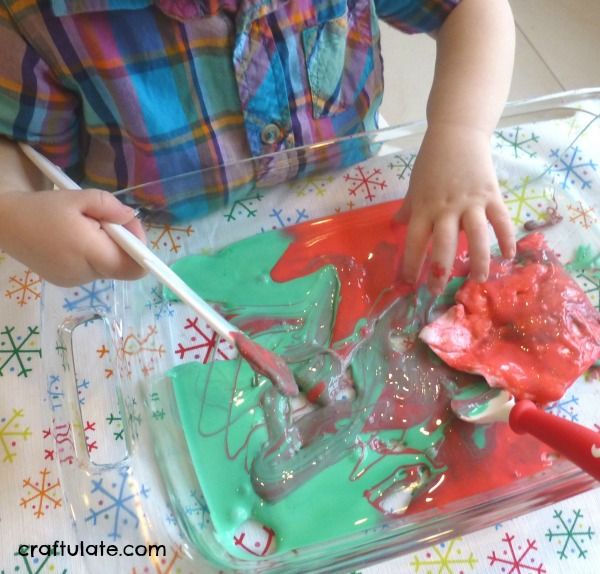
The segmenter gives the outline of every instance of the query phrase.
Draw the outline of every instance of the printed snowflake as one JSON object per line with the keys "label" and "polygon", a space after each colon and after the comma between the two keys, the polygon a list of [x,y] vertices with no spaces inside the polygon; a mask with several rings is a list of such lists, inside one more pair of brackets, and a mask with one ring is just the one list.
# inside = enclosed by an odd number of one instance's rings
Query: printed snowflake
{"label": "printed snowflake", "polygon": [[303,197],[312,192],[314,195],[321,196],[325,195],[328,185],[334,180],[333,176],[314,176],[308,176],[296,181],[291,187],[292,191],[294,191],[298,197]]}
{"label": "printed snowflake", "polygon": [[158,392],[155,391],[150,394],[150,407],[153,420],[164,420],[166,413],[164,409]]}
{"label": "printed snowflake", "polygon": [[[61,389],[61,380],[59,375],[49,375],[46,390],[46,394],[50,402],[51,407],[53,411],[62,408],[63,405],[64,393]],[[84,378],[81,382],[77,382],[76,386],[78,394],[78,400],[80,405],[85,405],[85,396],[84,391],[88,389],[90,381]]]}
{"label": "printed snowflake", "polygon": [[[93,451],[98,449],[97,440],[93,440],[92,433],[95,433],[96,429],[96,423],[87,420],[83,428],[83,432],[85,439],[88,453],[92,453]],[[80,427],[82,425],[77,425]]]}
{"label": "printed snowflake", "polygon": [[600,278],[594,276],[590,274],[584,272],[576,276],[578,282],[584,291],[588,296],[591,302],[600,310]]}
{"label": "printed snowflake", "polygon": [[162,291],[160,287],[153,287],[151,290],[151,299],[146,303],[145,307],[151,311],[157,321],[163,317],[171,317],[174,315],[175,311],[172,303],[163,296]]}
{"label": "printed snowflake", "polygon": [[589,178],[590,170],[595,171],[597,166],[592,160],[584,161],[579,149],[577,146],[568,148],[562,153],[557,149],[551,150],[550,156],[555,158],[552,165],[552,171],[565,174],[561,184],[562,189],[566,189],[571,185],[580,185],[581,189],[590,188],[592,180]]}
{"label": "printed snowflake", "polygon": [[[306,209],[301,209],[295,208],[295,213],[289,214],[284,214],[284,209],[277,209],[273,208],[269,216],[274,219],[276,223],[270,228],[273,230],[280,228],[282,228],[299,223],[303,220],[308,220],[309,216],[306,211]],[[264,227],[261,227],[261,231],[266,231]]]}
{"label": "printed snowflake", "polygon": [[113,429],[113,436],[115,440],[124,440],[124,428],[122,422],[122,418],[119,416],[113,415],[112,411],[106,419],[109,425],[114,425]]}
{"label": "printed snowflake", "polygon": [[229,359],[233,350],[233,346],[223,339],[211,328],[206,324],[200,326],[198,316],[192,319],[187,318],[185,323],[184,330],[188,330],[191,334],[189,341],[185,345],[179,342],[175,353],[182,359],[189,359],[188,355],[192,355],[193,360],[200,361],[205,364],[211,359]]}
{"label": "printed snowflake", "polygon": [[[169,525],[177,526],[178,522],[177,518],[174,513],[171,506],[167,503],[168,514],[166,515],[165,520]],[[178,528],[180,534],[182,533],[181,532]]]}
{"label": "printed snowflake", "polygon": [[95,308],[107,312],[111,310],[112,290],[112,282],[108,280],[100,279],[76,288],[72,293],[72,298],[65,298],[63,308],[69,312],[89,308]]}
{"label": "printed snowflake", "polygon": [[555,531],[548,529],[546,536],[550,542],[555,540],[561,544],[561,548],[557,552],[561,560],[568,558],[567,553],[568,550],[579,558],[587,558],[587,550],[583,548],[585,542],[591,540],[595,534],[589,526],[585,531],[583,525],[580,521],[583,517],[581,510],[573,510],[573,518],[567,519],[563,518],[563,511],[554,510],[553,518],[558,520]]}
{"label": "printed snowflake", "polygon": [[477,559],[471,551],[467,557],[463,556],[463,551],[454,545],[463,539],[459,537],[446,543],[442,543],[427,550],[424,557],[415,556],[410,565],[415,568],[415,572],[419,572],[422,567],[425,571],[425,574],[464,574],[466,566],[472,571],[477,563]]}
{"label": "printed snowflake", "polygon": [[397,179],[403,180],[409,178],[416,158],[416,154],[397,154],[393,156],[393,161],[388,164],[389,168],[396,171]]}
{"label": "printed snowflake", "polygon": [[123,359],[123,365],[127,367],[127,376],[131,376],[134,366],[134,362],[138,364],[143,374],[146,375],[153,371],[156,365],[157,360],[164,355],[166,351],[164,345],[159,341],[157,327],[153,325],[147,327],[146,334],[138,334],[132,331],[124,338],[117,351],[119,358]]}
{"label": "printed snowflake", "polygon": [[349,173],[344,175],[344,180],[350,184],[348,192],[351,196],[357,196],[358,193],[362,193],[365,200],[372,202],[375,198],[375,190],[384,190],[387,186],[387,182],[381,178],[382,170],[378,168],[368,170],[361,166],[357,166]]}
{"label": "printed snowflake", "polygon": [[264,196],[257,194],[256,195],[248,197],[242,200],[237,200],[233,203],[229,213],[225,214],[226,222],[235,221],[239,218],[251,218],[256,216],[257,211],[254,207],[256,202],[260,202]]}
{"label": "printed snowflake", "polygon": [[[34,574],[68,574],[68,570],[65,568],[61,570],[57,569],[55,564],[51,563],[54,555],[50,554],[42,559],[37,557],[30,558],[29,556],[24,556],[18,552],[13,555],[20,560],[21,564],[15,564],[12,572],[15,574],[19,573]],[[9,571],[1,570],[0,574],[10,574]]]}
{"label": "printed snowflake", "polygon": [[582,245],[577,248],[574,259],[565,265],[566,269],[574,275],[576,280],[587,295],[592,303],[600,310],[600,253],[596,251],[589,245]]}
{"label": "printed snowflake", "polygon": [[139,431],[142,421],[142,417],[140,413],[136,398],[134,397],[127,397],[124,403],[125,429],[126,427],[133,438],[137,439],[139,435]]}
{"label": "printed snowflake", "polygon": [[190,502],[184,506],[184,511],[186,515],[197,518],[198,525],[202,530],[211,523],[210,518],[210,512],[203,496],[194,490],[190,492]]}
{"label": "printed snowflake", "polygon": [[[83,428],[83,435],[85,438],[85,445],[89,453],[91,453],[96,450],[98,450],[98,441],[93,439],[92,433],[96,433],[96,423],[91,421],[85,421],[85,424]],[[79,428],[81,428],[81,425],[73,425]]]}
{"label": "printed snowflake", "polygon": [[147,499],[149,491],[143,485],[139,488],[134,480],[129,477],[127,468],[121,468],[112,483],[106,485],[105,478],[92,481],[92,488],[90,492],[92,502],[97,508],[90,508],[90,515],[84,519],[95,526],[101,524],[100,519],[107,521],[110,529],[106,535],[114,541],[122,537],[123,529],[131,526],[137,530],[140,520],[137,509],[140,504],[140,495]]}
{"label": "printed snowflake", "polygon": [[[67,462],[72,465],[73,461],[73,454],[74,450],[71,435],[71,426],[68,422],[55,426],[55,434],[57,438],[67,438],[59,443],[59,440],[54,441],[53,434],[51,428],[42,429],[42,435],[43,439],[50,439],[52,442],[50,448],[44,448],[44,459],[54,461],[57,454],[54,447],[55,443],[58,447],[58,459],[60,463]],[[88,452],[91,453],[98,448],[97,441],[92,439],[92,435],[96,430],[96,422],[86,421],[83,431],[85,438]],[[66,441],[69,446],[65,449],[62,445]],[[77,428],[82,427],[79,424]]]}
{"label": "printed snowflake", "polygon": [[[168,561],[166,556],[159,559],[154,557],[150,561],[154,569],[155,574],[179,574],[180,572],[179,568],[175,569],[176,563],[180,561],[184,556],[183,551],[181,546],[171,546],[172,556]],[[139,571],[134,567],[131,572],[131,574],[147,574],[151,571],[149,567],[145,567]]]}
{"label": "printed snowflake", "polygon": [[40,289],[41,285],[41,278],[28,269],[22,277],[16,276],[11,276],[9,279],[9,283],[13,284],[12,288],[6,289],[5,296],[10,299],[14,298],[19,306],[23,306],[32,301],[40,299],[41,295]]}
{"label": "printed snowflake", "polygon": [[521,133],[521,127],[517,126],[516,128],[508,130],[502,130],[495,132],[496,144],[496,148],[501,149],[507,148],[512,150],[515,158],[525,156],[532,158],[536,156],[536,151],[530,151],[531,145],[539,142],[539,136],[531,132],[529,136]]}
{"label": "printed snowflake", "polygon": [[53,427],[42,430],[43,439],[52,439],[51,448],[44,448],[44,458],[47,460],[54,460],[57,454],[58,461],[62,464],[67,463],[71,466],[75,461],[75,449],[72,434],[71,423],[59,423],[55,421]]}
{"label": "printed snowflake", "polygon": [[551,192],[547,189],[541,189],[530,184],[530,179],[528,176],[521,179],[521,183],[517,186],[513,188],[508,187],[506,182],[499,182],[504,190],[502,195],[511,215],[513,223],[517,226],[523,225],[527,221],[543,222],[547,220],[548,210],[554,208],[554,201]]}
{"label": "printed snowflake", "polygon": [[110,354],[109,350],[103,343],[96,351],[100,359],[105,358],[103,357]]}
{"label": "printed snowflake", "polygon": [[13,408],[12,414],[9,418],[5,417],[0,418],[0,443],[1,449],[4,454],[2,462],[8,462],[12,463],[16,455],[13,449],[16,447],[18,438],[24,441],[32,434],[28,426],[21,430],[19,420],[24,417],[23,409],[19,410]]}
{"label": "printed snowflake", "polygon": [[41,349],[37,346],[36,337],[39,333],[38,327],[27,327],[27,335],[23,336],[18,335],[14,336],[15,327],[11,327],[5,326],[0,335],[5,337],[0,340],[0,376],[3,376],[3,370],[7,367],[10,372],[15,372],[15,361],[18,366],[17,376],[22,376],[26,378],[33,369],[26,367],[26,364],[30,363],[34,356],[41,357]]}
{"label": "printed snowflake", "polygon": [[61,358],[61,364],[62,368],[65,372],[70,370],[70,367],[67,354],[67,347],[64,340],[64,336],[62,332],[59,333],[55,347],[56,354]]}
{"label": "printed snowflake", "polygon": [[562,418],[570,420],[574,422],[578,421],[578,414],[575,409],[579,404],[579,398],[573,394],[569,397],[564,397],[548,405],[544,410]]}
{"label": "printed snowflake", "polygon": [[569,218],[569,222],[577,223],[586,230],[593,226],[597,219],[594,212],[594,209],[586,206],[579,200],[576,204],[572,204],[568,205],[568,211],[572,214]]}
{"label": "printed snowflake", "polygon": [[49,470],[45,468],[38,473],[42,476],[39,481],[33,482],[31,478],[25,479],[22,486],[26,491],[26,497],[21,498],[20,505],[27,509],[31,503],[31,509],[34,510],[34,516],[38,519],[45,515],[44,511],[49,509],[51,503],[55,509],[61,506],[62,499],[57,496],[59,492],[52,492],[60,487],[60,482],[58,479],[53,483],[48,480]]}
{"label": "printed snowflake", "polygon": [[[498,556],[494,550],[491,555],[487,557],[490,561],[490,566],[495,565],[502,565],[500,571],[504,574],[512,574],[510,573],[525,574],[531,572],[542,574],[546,573],[546,570],[541,562],[536,564],[537,560],[531,553],[538,550],[536,545],[536,541],[528,539],[525,548],[521,545],[515,542],[515,537],[506,533],[502,540],[507,544],[507,548]],[[512,567],[507,571],[507,566]]]}
{"label": "printed snowflake", "polygon": [[90,380],[86,379],[82,379],[81,382],[77,381],[76,385],[78,396],[78,401],[80,405],[84,405],[85,403],[85,396],[84,391],[88,389],[90,385]]}
{"label": "printed snowflake", "polygon": [[179,227],[168,224],[151,224],[145,224],[145,228],[153,235],[153,230],[158,230],[158,235],[150,241],[151,245],[154,250],[159,250],[162,248],[168,248],[169,252],[178,253],[182,246],[182,239],[185,237],[189,237],[195,232],[191,225],[184,227]]}
{"label": "printed snowflake", "polygon": [[61,389],[61,380],[59,375],[52,375],[52,374],[48,376],[46,391],[47,398],[49,399],[52,410],[53,411],[61,409],[63,405],[64,393]]}

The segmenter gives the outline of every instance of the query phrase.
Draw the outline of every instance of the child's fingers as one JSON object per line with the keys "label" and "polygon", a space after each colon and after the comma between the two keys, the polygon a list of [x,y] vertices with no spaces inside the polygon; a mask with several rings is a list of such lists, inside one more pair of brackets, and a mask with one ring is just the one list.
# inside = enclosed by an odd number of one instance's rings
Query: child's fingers
{"label": "child's fingers", "polygon": [[134,217],[134,210],[124,204],[109,192],[95,189],[78,191],[74,197],[78,197],[78,203],[82,212],[86,215],[99,221],[105,221],[118,224],[128,224]]}
{"label": "child's fingers", "polygon": [[420,217],[412,217],[408,227],[404,257],[403,268],[403,275],[405,280],[412,283],[417,281],[427,252],[427,248],[432,230],[431,222],[428,219]]}
{"label": "child's fingers", "polygon": [[131,280],[140,278],[145,275],[145,270],[141,267],[106,234],[99,230],[96,239],[90,243],[89,250],[86,254],[87,263],[102,277],[108,277],[121,280]]}
{"label": "child's fingers", "polygon": [[467,236],[469,247],[470,277],[477,282],[485,281],[488,277],[490,260],[490,249],[486,215],[482,208],[475,208],[467,211],[462,217],[461,221],[462,227]]}
{"label": "child's fingers", "polygon": [[501,252],[504,257],[509,259],[514,257],[516,252],[516,241],[514,228],[507,207],[503,202],[499,201],[490,205],[487,210],[487,216],[493,228],[498,241]]}
{"label": "child's fingers", "polygon": [[133,217],[130,221],[123,225],[126,228],[139,239],[144,242],[146,242],[146,237],[142,222],[136,217]]}
{"label": "child's fingers", "polygon": [[404,200],[399,210],[395,214],[393,218],[393,222],[400,224],[406,224],[410,221],[411,213],[410,199],[408,195]]}
{"label": "child's fingers", "polygon": [[[88,263],[99,275],[116,279],[130,280],[139,278],[145,275],[145,271],[103,231],[99,229],[95,241],[90,248],[87,258]],[[108,192],[99,190],[85,190],[77,193],[81,195],[80,206],[81,212],[86,216],[96,220],[100,223],[107,222],[123,225],[139,238],[145,242],[145,236],[141,222],[136,217],[133,209],[125,205],[118,199]]]}
{"label": "child's fingers", "polygon": [[442,292],[447,282],[452,269],[456,253],[458,238],[458,221],[453,217],[445,217],[435,222],[432,238],[431,261],[429,273],[428,285],[431,292],[436,295]]}

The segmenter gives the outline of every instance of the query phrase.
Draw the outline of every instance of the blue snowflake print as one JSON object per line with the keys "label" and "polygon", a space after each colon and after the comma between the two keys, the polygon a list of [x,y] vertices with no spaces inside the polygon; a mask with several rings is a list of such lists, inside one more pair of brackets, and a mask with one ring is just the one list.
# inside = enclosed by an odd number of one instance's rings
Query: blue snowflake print
{"label": "blue snowflake print", "polygon": [[[309,215],[305,209],[301,209],[295,208],[295,212],[285,213],[283,209],[276,209],[274,207],[269,215],[275,222],[271,229],[273,230],[297,224],[304,220],[309,220]],[[261,228],[262,232],[267,231],[265,228]]]}
{"label": "blue snowflake print", "polygon": [[575,186],[579,185],[581,189],[590,188],[592,180],[589,176],[591,171],[596,171],[597,165],[591,160],[585,161],[580,152],[579,148],[576,146],[568,148],[561,153],[559,149],[552,150],[550,155],[554,160],[552,166],[552,172],[562,175],[562,180],[561,185],[562,189],[566,189],[570,186]]}
{"label": "blue snowflake print", "polygon": [[85,520],[95,526],[108,523],[110,530],[105,534],[114,541],[122,537],[124,527],[137,529],[140,521],[139,510],[140,497],[148,498],[149,490],[142,485],[138,490],[137,484],[129,477],[127,468],[121,468],[114,481],[110,482],[104,478],[97,480],[92,480],[92,487],[90,494],[94,501],[96,509],[90,508],[90,513]]}
{"label": "blue snowflake print", "polygon": [[63,307],[65,310],[70,312],[85,309],[92,308],[107,312],[111,310],[112,290],[112,281],[101,279],[79,286],[73,290],[70,297],[65,297]]}
{"label": "blue snowflake print", "polygon": [[579,404],[579,398],[574,395],[562,398],[561,399],[548,405],[545,409],[548,412],[559,417],[570,420],[574,422],[578,421],[579,416],[576,410]]}
{"label": "blue snowflake print", "polygon": [[153,313],[155,320],[159,320],[163,317],[173,317],[175,310],[172,303],[163,296],[160,286],[151,288],[150,299],[146,302],[145,306],[149,311]]}

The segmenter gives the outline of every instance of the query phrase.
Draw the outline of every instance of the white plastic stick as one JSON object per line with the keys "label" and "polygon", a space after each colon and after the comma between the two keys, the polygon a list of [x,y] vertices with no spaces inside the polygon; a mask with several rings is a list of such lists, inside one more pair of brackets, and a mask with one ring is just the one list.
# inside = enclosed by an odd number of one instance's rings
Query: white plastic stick
{"label": "white plastic stick", "polygon": [[[177,275],[166,265],[141,241],[124,227],[115,223],[102,222],[102,226],[109,236],[141,266],[152,274],[162,283],[174,292],[178,297],[192,308],[217,332],[230,343],[235,344],[233,334],[241,331],[224,318],[199,296]],[[81,187],[70,178],[57,166],[27,144],[19,143],[20,147],[26,156],[58,187],[62,189],[81,189]]]}

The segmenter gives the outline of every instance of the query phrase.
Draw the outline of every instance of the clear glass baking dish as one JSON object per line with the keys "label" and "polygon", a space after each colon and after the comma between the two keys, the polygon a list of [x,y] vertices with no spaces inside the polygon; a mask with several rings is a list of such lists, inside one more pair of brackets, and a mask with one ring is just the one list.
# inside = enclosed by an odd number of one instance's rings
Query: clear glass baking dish
{"label": "clear glass baking dish", "polygon": [[[99,280],[72,290],[45,285],[42,315],[42,330],[49,413],[60,462],[61,483],[70,508],[77,538],[87,543],[158,544],[183,568],[193,572],[317,572],[348,571],[494,524],[595,487],[595,481],[564,460],[547,460],[534,472],[521,475],[517,461],[512,479],[471,489],[468,496],[442,498],[431,507],[416,497],[415,508],[395,516],[383,515],[350,528],[319,525],[303,544],[282,542],[281,535],[241,514],[237,520],[251,530],[224,544],[223,533],[214,524],[197,470],[198,454],[192,456],[180,417],[186,408],[173,393],[169,370],[193,361],[210,374],[210,361],[223,359],[240,366],[236,353],[183,305],[167,298],[155,278],[148,278],[132,283]],[[138,208],[147,230],[149,244],[168,265],[194,253],[212,253],[235,242],[277,228],[332,217],[350,206],[368,222],[374,211],[367,208],[403,197],[410,170],[426,125],[421,122],[353,136],[119,191],[121,200]],[[494,136],[497,173],[517,227],[532,219],[544,220],[550,212],[563,216],[559,224],[544,230],[549,245],[569,262],[579,246],[600,253],[600,237],[594,211],[599,202],[587,183],[599,139],[600,90],[586,90],[509,104]],[[334,503],[322,506],[309,496],[289,521],[310,520],[317,522],[335,514],[335,492],[331,492]],[[597,390],[582,379],[574,387],[587,406],[579,422],[591,424],[600,399]],[[571,264],[571,270],[596,306],[600,305],[596,272]],[[89,571],[118,570],[114,557],[88,560]],[[510,450],[527,452],[525,439],[510,440]],[[225,181],[232,182],[226,194],[215,192]],[[474,466],[465,473],[485,474],[486,468]],[[575,162],[568,158],[589,151],[588,156]],[[546,148],[536,147],[541,132]],[[211,479],[213,488],[219,463]]]}

